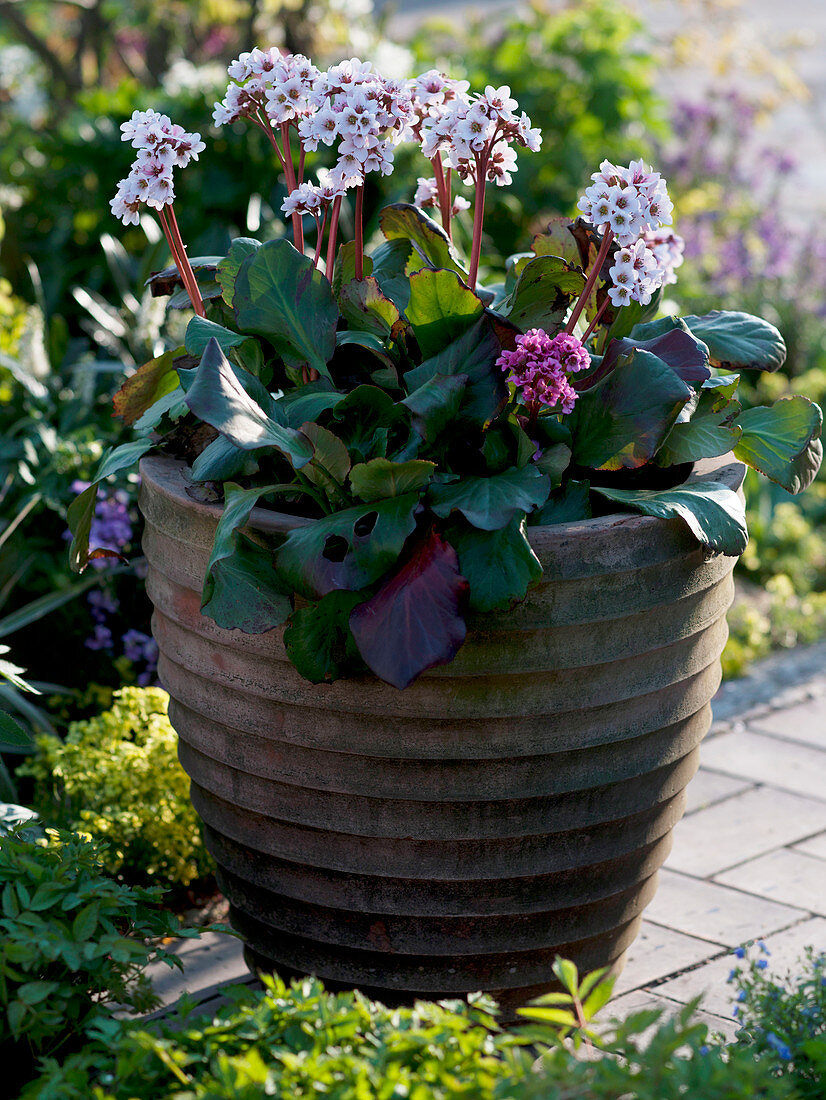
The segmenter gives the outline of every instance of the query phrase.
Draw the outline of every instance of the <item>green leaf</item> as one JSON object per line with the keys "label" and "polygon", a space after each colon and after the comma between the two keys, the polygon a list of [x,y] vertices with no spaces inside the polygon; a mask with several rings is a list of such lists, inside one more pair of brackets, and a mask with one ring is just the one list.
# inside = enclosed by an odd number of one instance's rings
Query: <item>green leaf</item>
{"label": "green leaf", "polygon": [[98,484],[104,479],[124,469],[134,466],[139,460],[153,445],[152,441],[147,439],[139,439],[121,445],[111,450],[104,456],[92,482],[72,503],[67,510],[67,524],[73,536],[69,551],[69,563],[73,571],[82,573],[93,556],[120,556],[111,552],[105,552],[95,549],[90,551],[89,538],[96,505]]}
{"label": "green leaf", "polygon": [[753,369],[774,371],[784,364],[786,356],[785,343],[779,331],[767,321],[747,313],[738,311],[712,311],[702,316],[692,315],[682,318],[692,333],[708,346],[712,364],[725,369]]}
{"label": "green leaf", "polygon": [[218,435],[197,457],[191,466],[192,480],[199,482],[210,481],[223,482],[256,472],[260,455],[266,453],[265,447],[258,451],[249,451],[236,447],[227,437]]}
{"label": "green leaf", "polygon": [[332,432],[314,422],[305,422],[299,430],[309,439],[313,446],[313,459],[303,470],[304,475],[314,484],[333,491],[343,486],[350,470],[351,462],[346,446],[341,439]]}
{"label": "green leaf", "polygon": [[186,329],[185,344],[187,352],[191,355],[201,357],[210,339],[215,338],[224,353],[250,339],[247,335],[234,332],[221,325],[202,317],[196,315],[190,321]]}
{"label": "green leaf", "polygon": [[420,506],[418,492],[413,492],[377,501],[341,511],[290,531],[274,557],[278,572],[296,592],[308,599],[316,599],[336,589],[361,590],[376,581],[396,563],[406,540],[416,526],[415,516]]}
{"label": "green leaf", "polygon": [[336,333],[336,346],[357,345],[366,349],[383,361],[386,367],[394,368],[394,361],[390,355],[387,347],[382,338],[373,333],[354,330],[341,330]]}
{"label": "green leaf", "polygon": [[461,415],[478,424],[484,424],[494,417],[507,398],[507,388],[502,370],[494,364],[502,349],[488,317],[484,316],[468,330],[417,367],[407,372],[403,377],[408,390],[412,392],[437,375],[448,376],[465,375],[468,380],[467,394],[462,406]]}
{"label": "green leaf", "polygon": [[560,981],[563,986],[572,996],[576,996],[578,988],[578,973],[577,968],[573,962],[569,960],[563,959],[557,956],[552,967],[553,972]]}
{"label": "green leaf", "polygon": [[349,616],[355,606],[365,599],[364,592],[332,591],[315,604],[294,611],[284,633],[284,642],[288,655],[300,674],[312,683],[331,682],[344,675],[359,657],[349,626]]}
{"label": "green leaf", "polygon": [[454,424],[468,383],[468,376],[460,374],[449,376],[436,374],[408,396],[401,403],[413,413],[413,427],[424,440],[431,443],[444,431]]}
{"label": "green leaf", "polygon": [[284,423],[289,427],[296,428],[308,421],[315,421],[321,413],[334,408],[344,399],[345,395],[331,388],[330,381],[323,378],[292,390],[274,402]]}
{"label": "green leaf", "polygon": [[740,403],[730,396],[740,380],[734,375],[734,383],[723,380],[723,385],[713,385],[718,379],[709,379],[699,392],[697,403],[689,419],[681,419],[675,424],[657,455],[657,463],[664,466],[725,455],[733,448],[740,438],[742,430],[734,420],[741,408]]}
{"label": "green leaf", "polygon": [[215,340],[210,340],[203,355],[195,377],[186,394],[187,405],[197,417],[216,428],[236,446],[244,450],[251,450],[263,447],[276,447],[298,470],[312,458],[312,446],[305,437],[293,429],[282,426],[266,414],[260,406],[246,391],[239,381],[231,365]]}
{"label": "green leaf", "polygon": [[585,285],[584,275],[558,256],[542,255],[531,260],[522,267],[515,288],[498,310],[523,332],[534,327],[551,331],[560,326],[573,300],[578,297]]}
{"label": "green leaf", "polygon": [[355,465],[350,472],[350,481],[353,491],[361,500],[368,502],[419,490],[425,487],[431,480],[436,465],[432,462],[423,460],[411,460],[403,462],[392,462],[384,458],[378,457],[369,462]]}
{"label": "green leaf", "polygon": [[344,284],[338,298],[341,314],[351,330],[370,333],[384,340],[396,335],[403,326],[399,311],[393,301],[383,295],[376,278],[367,277],[360,280],[353,280]]}
{"label": "green leaf", "polygon": [[166,416],[170,421],[175,421],[186,415],[189,411],[185,403],[183,389],[178,385],[160,398],[135,421],[133,427],[138,434],[145,435],[156,430]]}
{"label": "green leaf", "polygon": [[31,748],[34,744],[33,738],[13,717],[4,710],[0,710],[0,740],[4,749],[7,747],[27,749]]}
{"label": "green leaf", "polygon": [[284,238],[268,242],[246,257],[240,267],[235,283],[233,306],[241,331],[263,336],[270,341],[287,366],[297,368],[308,366],[329,377],[327,363],[335,351],[335,333],[339,315],[328,280],[314,266],[310,258],[302,255]]}
{"label": "green leaf", "polygon": [[734,450],[734,455],[792,493],[800,493],[812,483],[821,465],[823,454],[821,435],[823,415],[819,406],[803,396],[797,395],[779,400],[772,406],[752,408],[742,412],[735,423],[742,429],[742,435]]}
{"label": "green leaf", "polygon": [[571,479],[561,488],[551,493],[547,502],[529,518],[530,525],[550,525],[577,521],[592,518],[592,512],[590,504],[590,482]]}
{"label": "green leaf", "polygon": [[561,484],[563,475],[569,466],[572,453],[570,447],[563,443],[559,443],[545,449],[535,464],[538,469],[549,477],[551,487],[555,488]]}
{"label": "green leaf", "polygon": [[520,469],[513,468],[489,477],[466,477],[453,483],[432,485],[429,491],[430,506],[436,515],[446,519],[453,511],[460,511],[473,526],[486,531],[498,530],[510,523],[513,518],[521,513],[529,512],[543,504],[547,498],[550,486],[549,478],[533,466],[527,466]]}
{"label": "green leaf", "polygon": [[379,221],[382,232],[388,242],[399,240],[409,242],[418,254],[431,268],[452,270],[466,278],[467,273],[458,255],[443,228],[416,206],[403,203],[395,203],[385,207],[380,214]]}
{"label": "green leaf", "polygon": [[407,268],[410,257],[414,250],[408,239],[394,239],[386,241],[372,254],[373,272],[383,294],[395,303],[398,309],[403,312],[408,305],[410,289]]}
{"label": "green leaf", "polygon": [[[350,240],[340,245],[334,266],[334,272],[332,282],[333,292],[336,299],[340,297],[343,287],[355,280],[355,240]],[[367,255],[363,256],[363,277],[371,276],[373,269],[373,260]]]}
{"label": "green leaf", "polygon": [[75,940],[82,941],[89,940],[98,927],[99,915],[99,906],[95,901],[83,907],[74,918],[72,925],[72,936]]}
{"label": "green leaf", "polygon": [[25,983],[18,988],[16,992],[18,999],[24,1004],[30,1007],[39,1004],[44,1001],[47,997],[58,989],[58,983],[54,981],[38,980]]}
{"label": "green leaf", "polygon": [[386,457],[389,440],[393,432],[404,431],[405,437],[409,434],[410,412],[406,407],[396,402],[383,390],[375,386],[363,384],[358,386],[336,405],[332,413],[337,433],[345,440],[352,460],[365,462],[375,457]]}
{"label": "green leaf", "polygon": [[232,482],[224,485],[225,505],[216,532],[203,586],[201,610],[215,621],[217,625],[226,629],[239,629],[246,633],[261,633],[284,622],[292,609],[289,591],[281,581],[274,568],[272,554],[243,537],[239,529],[248,523],[252,511],[262,496],[284,486],[261,486],[245,490]]}
{"label": "green leaf", "polygon": [[221,290],[223,299],[229,307],[233,306],[235,283],[240,267],[247,257],[257,251],[261,246],[260,242],[251,238],[242,237],[232,240],[227,256],[218,262],[216,272],[216,278]]}
{"label": "green leaf", "polygon": [[580,394],[573,412],[568,420],[573,435],[573,460],[581,466],[604,470],[640,467],[650,460],[664,441],[683,407],[692,396],[692,391],[671,368],[650,352],[635,350],[619,359],[615,369],[598,384]]}
{"label": "green leaf", "polygon": [[700,543],[729,556],[737,556],[742,553],[748,542],[744,505],[736,493],[731,489],[714,482],[697,481],[664,491],[626,490],[609,489],[594,485],[591,490],[629,509],[648,515],[664,518],[678,518],[684,521]]}
{"label": "green leaf", "polygon": [[424,357],[433,356],[442,351],[449,344],[461,336],[479,320],[484,311],[483,303],[462,281],[454,271],[423,269],[410,277],[410,300],[405,312]]}
{"label": "green leaf", "polygon": [[163,396],[176,388],[178,384],[175,363],[176,356],[180,356],[184,349],[179,348],[166,352],[162,355],[144,364],[127,379],[113,397],[113,415],[122,418],[127,425],[131,425],[137,420]]}
{"label": "green leaf", "polygon": [[498,530],[481,531],[464,523],[453,524],[446,530],[446,537],[458,552],[460,573],[468,580],[470,587],[470,608],[477,611],[486,611],[507,608],[524,599],[529,585],[538,580],[542,573],[542,567],[527,538],[525,519],[517,515],[507,524]]}
{"label": "green leaf", "polygon": [[604,346],[608,346],[611,339],[620,339],[628,335],[638,326],[642,326],[655,318],[659,310],[659,305],[662,292],[661,289],[656,291],[649,304],[644,305],[636,301],[631,301],[626,305],[616,309],[613,321],[608,330]]}

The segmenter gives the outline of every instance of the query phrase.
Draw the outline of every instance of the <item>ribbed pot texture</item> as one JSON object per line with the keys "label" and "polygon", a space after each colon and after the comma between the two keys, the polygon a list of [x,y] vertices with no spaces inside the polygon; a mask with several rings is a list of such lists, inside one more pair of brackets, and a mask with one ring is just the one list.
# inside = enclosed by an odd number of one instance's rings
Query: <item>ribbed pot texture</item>
{"label": "ribbed pot texture", "polygon": [[[231,901],[231,921],[246,941],[249,964],[289,974],[314,972],[332,988],[356,986],[390,1003],[487,990],[508,1010],[554,985],[550,966],[558,953],[586,971],[604,965],[619,971],[657,882],[711,716],[709,703],[718,686],[735,559],[704,550],[681,521],[622,515],[528,530],[545,575],[515,610],[472,618],[467,640],[452,664],[430,671],[402,692],[368,675],[327,685],[310,685],[287,660],[281,628],[258,636],[223,630],[200,614],[201,587],[220,509],[188,498],[178,461],[144,458],[140,504],[146,520],[144,543],[161,681],[172,697],[170,713],[223,891]],[[715,480],[739,490],[744,468],[728,456],[697,465],[691,479]],[[302,521],[260,508],[250,524],[267,537]]]}

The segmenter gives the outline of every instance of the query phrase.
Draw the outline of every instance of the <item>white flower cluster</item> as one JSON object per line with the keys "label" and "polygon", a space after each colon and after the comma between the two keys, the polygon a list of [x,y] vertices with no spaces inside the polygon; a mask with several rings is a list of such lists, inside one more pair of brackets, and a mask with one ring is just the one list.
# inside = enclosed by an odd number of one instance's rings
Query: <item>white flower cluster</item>
{"label": "white flower cluster", "polygon": [[[417,182],[417,189],[413,200],[415,205],[421,208],[425,208],[438,205],[438,191],[436,180],[432,177],[418,177]],[[451,216],[455,215],[470,208],[470,202],[462,196],[457,195],[452,198]]]}
{"label": "white flower cluster", "polygon": [[332,67],[320,76],[309,96],[309,110],[298,126],[302,147],[314,151],[320,143],[330,146],[337,142],[338,162],[330,174],[334,183],[345,188],[362,185],[366,173],[376,171],[388,176],[393,170],[394,146],[409,138],[411,124],[415,118],[411,99],[404,82],[386,79],[372,69],[371,63],[354,58]]}
{"label": "white flower cluster", "polygon": [[333,173],[322,169],[318,172],[319,184],[304,182],[292,191],[282,203],[281,209],[288,217],[295,213],[302,215],[317,215],[319,211],[323,211],[333,200],[344,195],[347,190],[337,180]]}
{"label": "white flower cluster", "polygon": [[644,238],[639,238],[631,245],[624,246],[615,253],[613,266],[608,271],[614,285],[607,291],[613,306],[623,306],[634,300],[647,305],[651,300],[655,291],[663,284],[664,270],[654,252],[647,247]]}
{"label": "white flower cluster", "polygon": [[196,160],[205,147],[199,133],[187,133],[181,126],[173,124],[168,116],[150,109],[145,111],[135,111],[130,120],[121,125],[122,140],[129,141],[139,152],[128,176],[119,182],[117,191],[110,203],[112,213],[126,224],[138,224],[141,203],[160,210],[174,201],[173,167],[184,167],[192,160]]}
{"label": "white flower cluster", "polygon": [[416,118],[412,127],[414,135],[418,141],[422,141],[422,126],[427,121],[432,125],[441,120],[450,104],[458,99],[468,103],[467,94],[470,86],[468,81],[453,79],[435,69],[431,69],[417,77],[408,80],[408,88]]}
{"label": "white flower cluster", "polygon": [[484,178],[501,186],[512,183],[512,173],[517,168],[515,152],[511,146],[516,144],[537,152],[541,145],[541,131],[532,127],[530,118],[524,113],[517,114],[518,103],[510,95],[510,88],[487,86],[484,94],[472,97],[459,93],[433,118],[426,119],[422,127],[422,152],[429,159],[441,151],[446,166],[455,170],[465,182],[475,183],[477,166],[486,173]]}
{"label": "white flower cluster", "polygon": [[677,276],[674,270],[684,263],[685,240],[667,227],[643,234],[643,239],[646,245],[653,253],[664,273],[662,285],[677,283]]}
{"label": "white flower cluster", "polygon": [[230,123],[241,117],[247,117],[262,124],[266,119],[272,126],[292,121],[310,112],[309,97],[321,74],[318,69],[303,55],[283,55],[277,47],[264,50],[257,48],[242,54],[228,66],[227,72],[234,82],[229,85],[224,101],[215,104],[213,119],[217,126]]}
{"label": "white flower cluster", "polygon": [[592,175],[593,183],[579,200],[578,208],[595,227],[609,226],[621,247],[633,245],[642,234],[671,224],[673,207],[668,195],[665,182],[658,173],[647,168],[642,160],[632,162],[627,168],[617,166],[606,160],[600,166],[600,170]]}

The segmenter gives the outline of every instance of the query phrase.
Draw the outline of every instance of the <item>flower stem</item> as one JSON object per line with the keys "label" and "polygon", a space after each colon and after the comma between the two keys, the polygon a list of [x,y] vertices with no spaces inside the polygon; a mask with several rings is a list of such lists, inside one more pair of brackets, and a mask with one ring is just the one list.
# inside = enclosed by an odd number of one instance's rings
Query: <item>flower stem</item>
{"label": "flower stem", "polygon": [[355,278],[359,280],[363,279],[364,240],[363,239],[363,211],[364,185],[362,184],[356,188],[355,219]]}
{"label": "flower stem", "polygon": [[333,202],[329,228],[326,267],[326,272],[328,280],[332,283],[333,278],[336,253],[336,246],[339,216],[342,200],[342,196],[337,196]]}
{"label": "flower stem", "polygon": [[487,157],[476,155],[476,185],[474,205],[474,214],[473,237],[468,283],[470,289],[475,291],[482,241],[482,230],[484,215]]}
{"label": "flower stem", "polygon": [[599,277],[604,262],[608,254],[614,235],[610,227],[606,226],[601,245],[582,292],[574,308],[564,331],[569,334],[573,333],[576,324]]}
{"label": "flower stem", "polygon": [[325,205],[323,220],[320,221],[316,215],[317,233],[317,239],[313,262],[314,267],[318,268],[324,234],[327,224],[330,211],[330,204]]}
{"label": "flower stem", "polygon": [[[297,185],[290,140],[290,122],[282,122],[281,127],[281,133],[284,156],[284,165],[287,182],[290,192],[294,191]],[[301,215],[294,212],[292,219],[294,242],[296,249],[303,254],[304,248],[303,227]]]}
{"label": "flower stem", "polygon": [[610,299],[607,294],[602,304],[599,308],[594,318],[590,323],[583,336],[581,342],[584,344],[594,331],[599,321],[610,302]]}
{"label": "flower stem", "polygon": [[437,151],[431,161],[433,169],[442,224],[450,240],[451,237],[451,204],[447,189],[445,174],[441,158],[441,152]]}
{"label": "flower stem", "polygon": [[175,216],[173,205],[170,202],[167,206],[168,213],[165,215],[163,210],[159,211],[160,220],[183,284],[189,296],[195,313],[201,317],[205,317],[205,310],[198,286],[196,277],[191,267]]}

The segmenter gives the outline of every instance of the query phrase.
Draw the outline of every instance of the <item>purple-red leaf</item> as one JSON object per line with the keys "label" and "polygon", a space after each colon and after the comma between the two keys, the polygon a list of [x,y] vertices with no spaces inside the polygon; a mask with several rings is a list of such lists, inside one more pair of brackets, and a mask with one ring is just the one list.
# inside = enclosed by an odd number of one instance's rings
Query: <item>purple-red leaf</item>
{"label": "purple-red leaf", "polygon": [[350,617],[350,628],[363,659],[378,677],[400,689],[407,687],[426,669],[450,662],[465,640],[466,628],[463,613],[469,588],[467,580],[460,574],[457,553],[435,530],[431,529],[415,546],[409,558],[372,598],[354,609]]}

